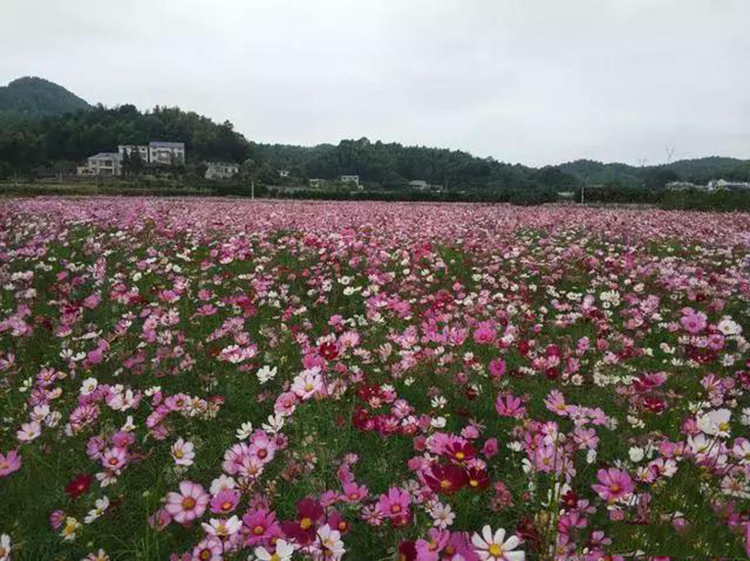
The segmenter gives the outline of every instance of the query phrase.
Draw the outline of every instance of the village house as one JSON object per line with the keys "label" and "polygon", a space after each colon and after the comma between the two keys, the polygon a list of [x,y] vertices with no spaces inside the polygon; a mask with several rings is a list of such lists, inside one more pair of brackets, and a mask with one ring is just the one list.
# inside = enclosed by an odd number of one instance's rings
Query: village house
{"label": "village house", "polygon": [[133,153],[137,152],[142,162],[147,163],[149,162],[149,147],[145,145],[118,145],[118,151],[124,158],[126,154],[130,157],[132,157]]}
{"label": "village house", "polygon": [[151,141],[149,144],[149,156],[148,160],[150,164],[169,165],[179,165],[185,163],[185,147],[183,142],[171,142]]}
{"label": "village house", "polygon": [[239,164],[222,162],[206,162],[207,168],[205,174],[205,179],[227,179],[232,177],[238,173],[239,169]]}
{"label": "village house", "polygon": [[736,190],[745,190],[750,189],[750,182],[729,181],[722,179],[712,180],[708,182],[708,188],[711,190],[719,189]]}
{"label": "village house", "polygon": [[341,175],[340,178],[341,183],[345,183],[353,184],[358,187],[360,187],[359,179],[359,175]]}
{"label": "village house", "polygon": [[77,171],[78,176],[117,176],[123,174],[122,163],[125,156],[131,157],[136,150],[144,164],[151,165],[180,165],[185,163],[185,147],[183,142],[168,142],[152,141],[147,145],[118,145],[118,152],[102,152],[88,158],[86,165],[78,166]]}
{"label": "village house", "polygon": [[122,174],[122,156],[119,152],[115,153],[103,152],[94,155],[88,158],[86,166],[78,166],[78,175],[87,176],[117,176]]}

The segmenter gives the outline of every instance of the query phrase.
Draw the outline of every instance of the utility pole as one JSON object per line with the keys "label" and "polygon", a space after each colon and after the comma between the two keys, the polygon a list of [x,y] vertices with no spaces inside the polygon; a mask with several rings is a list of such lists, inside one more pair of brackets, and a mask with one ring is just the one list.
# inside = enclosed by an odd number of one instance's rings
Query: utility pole
{"label": "utility pole", "polygon": [[252,179],[251,182],[251,200],[254,200],[254,179]]}
{"label": "utility pole", "polygon": [[584,204],[584,200],[585,184],[582,184],[581,187],[581,201],[580,199],[581,204]]}

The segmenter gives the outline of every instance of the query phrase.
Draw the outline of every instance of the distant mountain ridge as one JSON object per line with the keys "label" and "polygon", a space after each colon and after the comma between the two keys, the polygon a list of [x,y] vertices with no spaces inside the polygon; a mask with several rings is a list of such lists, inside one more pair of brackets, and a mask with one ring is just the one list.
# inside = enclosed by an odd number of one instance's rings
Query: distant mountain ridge
{"label": "distant mountain ridge", "polygon": [[37,77],[23,77],[12,81],[6,86],[0,87],[0,112],[21,117],[30,118],[58,115],[83,109],[91,109],[91,104],[59,85],[45,79]]}
{"label": "distant mountain ridge", "polygon": [[385,188],[401,188],[416,180],[448,189],[490,192],[513,192],[541,187],[561,191],[573,189],[580,184],[600,184],[628,188],[660,189],[669,181],[682,180],[705,184],[712,179],[750,181],[750,160],[714,156],[641,167],[624,164],[582,160],[537,168],[478,157],[463,151],[371,141],[366,138],[343,140],[337,144],[302,146],[248,142],[228,121],[219,125],[206,117],[174,108],[160,107],[141,113],[133,105],[124,104],[113,108],[95,107],[63,87],[42,78],[24,76],[0,88],[0,177],[19,169],[26,170],[67,162],[81,161],[95,152],[115,149],[118,144],[144,143],[157,138],[185,142],[189,160],[220,159],[247,163],[268,183],[278,182],[283,169],[294,178],[306,180],[310,178],[336,179],[345,174],[357,174],[364,183]]}
{"label": "distant mountain ridge", "polygon": [[635,186],[643,184],[649,176],[660,175],[666,177],[672,173],[675,179],[691,181],[697,183],[705,183],[713,179],[721,178],[747,181],[750,177],[750,160],[716,156],[679,160],[674,162],[648,166],[634,166],[622,163],[604,163],[596,161],[583,159],[555,166],[563,172],[571,175],[586,184],[618,184],[622,186]]}

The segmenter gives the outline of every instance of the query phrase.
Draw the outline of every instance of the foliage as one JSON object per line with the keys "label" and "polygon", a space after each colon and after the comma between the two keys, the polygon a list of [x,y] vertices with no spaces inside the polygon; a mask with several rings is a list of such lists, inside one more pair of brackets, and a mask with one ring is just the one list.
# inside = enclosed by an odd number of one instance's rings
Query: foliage
{"label": "foliage", "polygon": [[6,86],[0,87],[0,125],[7,121],[24,118],[36,118],[44,116],[55,115],[89,109],[91,105],[59,85],[38,77],[25,77],[14,80]]}
{"label": "foliage", "polygon": [[48,163],[62,160],[80,161],[100,151],[116,151],[119,144],[146,144],[153,140],[167,140],[185,143],[188,160],[210,160],[245,161],[250,146],[243,136],[233,130],[233,125],[228,121],[218,124],[193,112],[185,112],[177,108],[157,107],[151,111],[141,112],[130,104],[110,109],[98,106],[90,110],[38,119],[16,121],[0,128],[0,162],[5,162],[6,178],[11,170],[30,172]]}

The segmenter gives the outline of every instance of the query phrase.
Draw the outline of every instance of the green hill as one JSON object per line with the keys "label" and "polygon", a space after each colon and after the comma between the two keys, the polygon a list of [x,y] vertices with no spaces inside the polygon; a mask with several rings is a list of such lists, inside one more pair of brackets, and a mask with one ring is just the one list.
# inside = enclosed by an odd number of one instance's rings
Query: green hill
{"label": "green hill", "polygon": [[44,79],[36,77],[24,77],[12,81],[6,86],[0,88],[0,114],[28,118],[32,118],[55,115],[59,115],[83,109],[91,109],[89,103],[69,91],[63,87]]}

